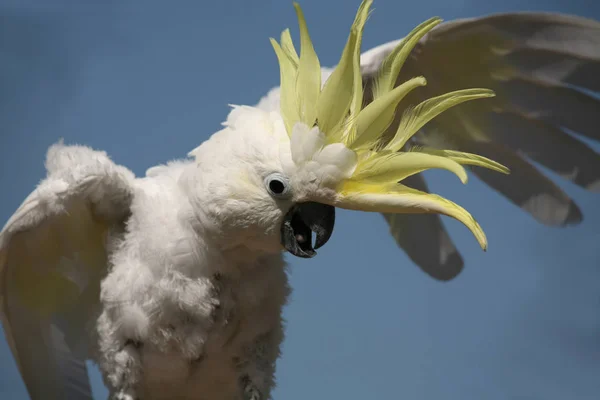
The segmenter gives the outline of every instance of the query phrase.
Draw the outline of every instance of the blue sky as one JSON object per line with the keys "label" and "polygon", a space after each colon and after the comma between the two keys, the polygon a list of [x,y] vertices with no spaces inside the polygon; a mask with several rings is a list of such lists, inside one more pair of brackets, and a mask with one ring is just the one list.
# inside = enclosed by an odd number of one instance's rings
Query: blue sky
{"label": "blue sky", "polygon": [[[575,229],[546,229],[473,178],[465,188],[447,174],[429,174],[434,189],[468,208],[485,228],[491,246],[484,254],[468,231],[455,221],[443,219],[465,257],[466,269],[455,281],[444,284],[431,280],[410,262],[388,236],[386,222],[378,215],[340,211],[334,237],[313,261],[290,258],[293,295],[286,310],[287,336],[278,365],[276,399],[334,398],[355,399],[509,399],[578,400],[597,399],[600,392],[600,234],[599,196],[560,182],[581,206],[586,220]],[[105,151],[139,175],[152,165],[183,156],[219,128],[228,111],[227,104],[255,104],[279,79],[277,63],[268,39],[288,26],[297,31],[291,0],[161,1],[92,1],[0,0],[0,183],[6,188],[0,197],[0,219],[3,224],[44,175],[43,161],[47,147],[62,137],[69,143],[85,144]],[[377,0],[363,41],[363,50],[405,35],[414,25],[436,14],[447,20],[502,11],[537,10],[565,12],[600,19],[600,5],[587,0],[419,1]],[[323,65],[336,64],[359,0],[303,0],[302,5]],[[3,337],[0,341],[0,399],[26,399],[26,394]],[[94,371],[93,384],[98,399],[107,398],[98,373]]]}

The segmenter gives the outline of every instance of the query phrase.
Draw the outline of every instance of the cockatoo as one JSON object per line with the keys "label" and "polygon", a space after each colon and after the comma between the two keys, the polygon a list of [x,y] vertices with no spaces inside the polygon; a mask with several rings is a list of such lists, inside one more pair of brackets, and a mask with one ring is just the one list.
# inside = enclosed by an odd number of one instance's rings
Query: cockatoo
{"label": "cockatoo", "polygon": [[[427,191],[418,174],[433,167],[450,171],[466,184],[467,174],[463,165],[471,166],[485,180],[517,202],[535,197],[541,201],[525,201],[522,206],[545,222],[561,224],[581,218],[573,203],[522,159],[495,142],[499,141],[527,152],[526,139],[515,138],[522,128],[529,136],[548,133],[551,140],[577,143],[577,160],[568,148],[564,158],[539,157],[558,169],[581,165],[569,178],[584,186],[597,189],[597,157],[586,147],[552,126],[549,122],[595,134],[589,129],[591,99],[572,94],[566,85],[588,81],[598,52],[588,40],[599,30],[598,24],[585,20],[547,14],[515,14],[443,24],[435,17],[418,26],[405,38],[360,55],[362,33],[373,1],[362,1],[338,65],[333,69],[321,69],[300,5],[295,4],[300,30],[300,54],[294,48],[289,30],[272,42],[280,68],[280,87],[270,92],[256,107],[234,106],[222,129],[183,159],[149,169],[143,179],[113,163],[103,151],[59,143],[49,149],[46,162],[48,175],[9,220],[0,235],[0,303],[4,332],[32,399],[91,399],[85,361],[91,359],[99,366],[112,399],[269,399],[274,383],[275,364],[284,335],[281,313],[289,294],[284,253],[309,258],[332,236],[336,208],[385,213],[400,244],[432,277],[450,280],[463,264],[437,219],[427,219],[438,214],[454,217],[468,227],[484,250],[488,244],[483,230],[465,208]],[[554,109],[546,116],[527,109],[542,93],[541,105],[555,106],[556,92],[585,104],[578,110]],[[516,83],[520,97],[508,99],[473,81],[493,83],[492,78]],[[415,239],[431,239],[438,259],[424,259]],[[506,138],[499,137],[498,124],[488,121],[490,110],[511,123]],[[494,63],[482,56],[491,46],[504,62],[515,52],[514,63]],[[542,68],[546,59],[570,61],[548,69]],[[402,224],[412,230],[404,237],[394,229]],[[498,177],[517,176],[515,186]]]}

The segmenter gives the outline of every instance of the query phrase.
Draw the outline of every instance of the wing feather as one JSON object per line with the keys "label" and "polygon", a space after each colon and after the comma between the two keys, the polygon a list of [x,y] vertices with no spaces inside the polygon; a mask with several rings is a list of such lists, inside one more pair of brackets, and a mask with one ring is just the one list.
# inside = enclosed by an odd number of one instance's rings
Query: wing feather
{"label": "wing feather", "polygon": [[463,148],[467,148],[471,151],[493,159],[508,167],[511,171],[511,175],[497,174],[491,174],[483,168],[472,168],[472,172],[488,185],[535,218],[538,222],[550,226],[566,226],[580,223],[583,217],[579,208],[571,198],[553,182],[536,169],[532,164],[511,150],[495,143],[475,142],[464,143]]}
{"label": "wing feather", "polygon": [[588,58],[555,50],[528,48],[519,48],[505,55],[505,62],[517,71],[520,75],[530,77],[535,80],[558,84],[562,83],[583,88],[592,91],[600,91],[600,77],[598,76],[600,69],[600,60]]}
{"label": "wing feather", "polygon": [[109,232],[119,227],[128,214],[132,193],[133,173],[112,163],[104,152],[97,152],[85,147],[58,144],[49,148],[47,162],[48,176],[28,197],[22,205],[9,220],[0,234],[0,314],[6,337],[28,391],[31,399],[92,399],[85,361],[89,357],[86,324],[93,316],[98,305],[100,280],[106,270],[106,239]]}
{"label": "wing feather", "polygon": [[[488,186],[521,208],[539,222],[551,226],[565,226],[577,224],[583,220],[581,210],[569,196],[524,157],[537,162],[555,172],[562,178],[591,191],[598,191],[600,178],[600,155],[567,129],[595,141],[600,140],[600,99],[591,92],[600,88],[600,23],[586,18],[548,13],[507,13],[478,18],[458,20],[442,24],[430,32],[419,44],[409,59],[397,83],[403,82],[416,74],[423,75],[428,79],[428,86],[404,104],[415,103],[429,97],[464,88],[481,87],[491,88],[498,94],[496,98],[458,106],[426,125],[412,143],[441,148],[452,148],[484,155],[502,163],[511,169],[511,175],[492,174],[479,168],[471,168],[472,172]],[[380,62],[393,47],[387,44],[365,53],[364,62],[366,93]],[[389,130],[397,129],[397,119]],[[422,269],[424,264],[413,259]],[[433,223],[422,219],[422,223]]]}
{"label": "wing feather", "polygon": [[568,180],[590,191],[600,191],[600,155],[590,147],[576,138],[552,124],[518,112],[504,111],[488,113],[490,123],[486,125],[486,130],[491,142],[502,144],[535,161],[558,174],[564,179]]}
{"label": "wing feather", "polygon": [[558,51],[574,55],[599,60],[600,56],[600,49],[597,44],[600,39],[600,22],[579,16],[546,12],[509,12],[492,14],[487,16],[453,20],[439,26],[433,34],[432,40],[446,43],[480,38],[483,45],[496,45],[501,42],[513,48],[531,48]]}
{"label": "wing feather", "polygon": [[512,108],[552,124],[572,130],[594,140],[600,140],[600,100],[593,96],[566,86],[551,84],[524,78],[515,78],[497,85],[499,95],[503,97],[504,107],[508,109]]}

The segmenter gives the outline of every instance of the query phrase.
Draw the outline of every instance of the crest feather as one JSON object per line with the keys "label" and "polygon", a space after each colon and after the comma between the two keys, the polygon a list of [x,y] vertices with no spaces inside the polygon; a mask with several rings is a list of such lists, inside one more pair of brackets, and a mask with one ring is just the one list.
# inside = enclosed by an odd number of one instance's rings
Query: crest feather
{"label": "crest feather", "polygon": [[467,101],[494,97],[492,90],[475,88],[456,91],[428,99],[413,107],[406,107],[395,135],[384,147],[381,138],[389,128],[396,114],[398,104],[412,91],[427,84],[425,77],[417,76],[395,87],[401,69],[414,48],[424,36],[443,21],[436,16],[417,26],[386,56],[374,81],[373,101],[363,108],[363,84],[360,66],[360,54],[364,27],[369,16],[372,0],[363,0],[357,12],[338,64],[323,87],[321,87],[321,66],[310,37],[304,15],[299,5],[294,3],[300,31],[300,56],[296,53],[289,30],[283,30],[280,44],[271,38],[279,63],[281,80],[281,95],[280,110],[290,141],[292,159],[303,165],[311,165],[324,171],[338,171],[327,175],[340,180],[332,183],[338,197],[318,200],[343,208],[390,213],[437,213],[450,216],[460,221],[470,229],[484,250],[487,246],[484,233],[470,214],[460,206],[437,195],[426,193],[404,186],[400,182],[410,176],[434,168],[447,170],[457,175],[464,184],[468,181],[464,165],[483,167],[502,173],[510,172],[503,165],[478,155],[456,151],[422,148],[404,149],[409,139],[431,120],[450,108]]}
{"label": "crest feather", "polygon": [[299,118],[298,114],[297,99],[295,92],[295,77],[297,68],[280,46],[274,39],[271,39],[271,43],[274,49],[278,59],[280,68],[280,106],[281,112],[288,134],[291,135],[293,125],[297,122]]}
{"label": "crest feather", "polygon": [[389,126],[394,118],[396,107],[401,100],[413,90],[420,86],[426,86],[426,79],[422,77],[416,77],[402,84],[378,98],[365,107],[358,115],[356,126],[357,132],[355,141],[350,143],[350,147],[356,150],[371,148],[377,144],[382,134]]}
{"label": "crest feather", "polygon": [[407,141],[428,122],[443,112],[450,108],[467,101],[478,99],[493,97],[495,96],[494,92],[488,89],[467,89],[447,93],[430,99],[426,100],[413,108],[409,108],[403,115],[396,133],[394,137],[385,147],[386,150],[398,151],[403,148]]}
{"label": "crest feather", "polygon": [[[353,22],[350,33],[338,64],[326,82],[317,106],[318,119],[320,128],[332,136],[341,137],[339,130],[345,127],[344,121],[349,111],[357,101],[358,97],[362,103],[362,78],[359,67],[357,70],[356,56],[360,56],[360,42],[369,10],[372,1],[368,0],[362,3]],[[357,91],[356,84],[357,79],[361,89]]]}
{"label": "crest feather", "polygon": [[281,47],[284,52],[289,58],[293,64],[297,69],[299,62],[299,57],[294,46],[289,29],[286,29],[282,32],[280,42],[281,40]]}
{"label": "crest feather", "polygon": [[417,26],[413,31],[403,39],[400,42],[384,60],[380,68],[374,84],[373,94],[374,98],[378,98],[390,91],[394,86],[399,73],[406,60],[417,43],[431,30],[442,22],[442,19],[438,17],[433,17]]}
{"label": "crest feather", "polygon": [[302,10],[298,4],[294,3],[299,24],[301,44],[296,83],[296,93],[298,97],[297,105],[298,105],[299,120],[308,126],[312,126],[315,122],[317,115],[317,108],[318,100],[321,90],[321,69],[319,60],[313,46]]}
{"label": "crest feather", "polygon": [[435,168],[448,170],[453,173],[465,184],[468,179],[466,171],[460,164],[451,158],[439,155],[420,152],[379,152],[374,156],[361,164],[358,172],[352,176],[352,180],[363,180],[371,182],[388,183],[392,183],[401,181],[413,175],[426,170]]}

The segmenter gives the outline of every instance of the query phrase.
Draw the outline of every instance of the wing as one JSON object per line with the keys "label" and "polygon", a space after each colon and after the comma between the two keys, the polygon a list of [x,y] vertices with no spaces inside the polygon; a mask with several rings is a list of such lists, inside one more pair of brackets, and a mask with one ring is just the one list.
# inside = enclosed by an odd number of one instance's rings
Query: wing
{"label": "wing", "polygon": [[[502,163],[511,169],[511,175],[496,176],[476,167],[471,171],[486,184],[518,206],[542,224],[561,227],[582,222],[582,214],[575,202],[548,177],[541,172],[531,161],[538,163],[565,179],[590,191],[600,191],[600,156],[575,135],[580,135],[592,140],[600,140],[600,101],[590,93],[600,91],[600,22],[583,18],[550,13],[509,13],[448,22],[438,26],[417,45],[402,70],[398,83],[421,74],[427,78],[428,85],[403,104],[415,104],[430,97],[455,90],[474,87],[490,88],[496,91],[497,98],[457,106],[425,126],[412,144],[443,148],[455,148],[484,155]],[[423,270],[435,278],[443,280],[451,279],[461,270],[462,260],[455,256],[456,264],[446,267],[448,253],[459,254],[450,240],[431,240],[431,234],[438,238],[448,237],[438,218],[418,219],[413,216],[386,217],[398,243]],[[393,48],[397,40],[363,53],[364,79],[368,89],[383,59]],[[396,132],[396,120],[389,132]],[[410,229],[411,235],[397,234]],[[418,226],[428,222],[428,229]]]}
{"label": "wing", "polygon": [[107,253],[106,242],[109,232],[120,229],[129,212],[134,176],[130,171],[116,165],[103,153],[79,146],[65,146],[58,144],[49,149],[46,165],[49,175],[28,197],[7,223],[0,234],[0,314],[6,337],[28,391],[32,399],[92,399],[85,361],[88,357],[88,343],[89,333],[86,325],[92,320],[99,302],[100,280],[106,270]]}
{"label": "wing", "polygon": [[[496,91],[497,98],[465,103],[451,109],[427,124],[409,145],[424,145],[446,149],[454,148],[487,156],[511,168],[511,175],[491,174],[482,169],[473,168],[472,172],[486,184],[525,211],[542,224],[559,227],[580,223],[583,217],[576,203],[547,176],[542,173],[531,161],[542,165],[565,179],[590,191],[600,191],[600,156],[576,135],[595,141],[600,140],[600,100],[589,92],[600,92],[600,23],[585,18],[549,13],[507,13],[484,17],[451,21],[438,26],[418,43],[403,67],[397,83],[422,75],[428,80],[427,86],[414,91],[400,103],[414,105],[428,98],[455,90],[475,87],[490,88]],[[384,215],[396,242],[420,268],[437,280],[453,279],[463,268],[463,260],[445,229],[439,216],[407,215]],[[382,62],[400,40],[381,45],[366,52],[360,57],[365,89],[365,104],[370,101],[372,82]],[[261,100],[257,107],[273,110],[279,104],[277,87]],[[428,191],[424,178],[416,177],[408,183],[422,190]],[[390,134],[395,133],[402,112],[401,108],[389,130]],[[329,75],[330,70],[324,70],[324,77]]]}

